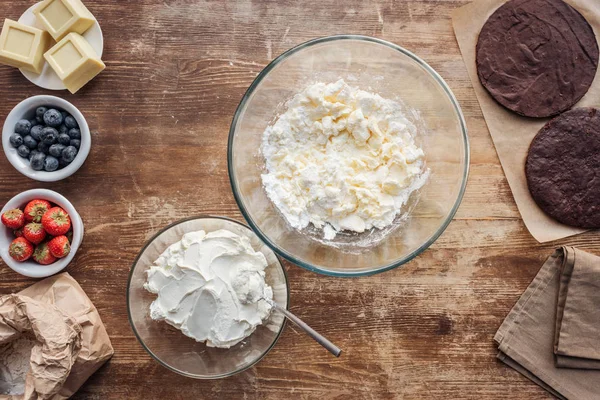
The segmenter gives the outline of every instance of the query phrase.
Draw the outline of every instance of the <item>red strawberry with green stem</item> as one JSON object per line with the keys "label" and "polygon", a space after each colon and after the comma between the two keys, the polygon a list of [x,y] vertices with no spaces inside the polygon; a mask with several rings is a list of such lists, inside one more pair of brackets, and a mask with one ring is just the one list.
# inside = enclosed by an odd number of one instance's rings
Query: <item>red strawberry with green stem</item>
{"label": "red strawberry with green stem", "polygon": [[69,241],[67,237],[63,235],[55,237],[48,242],[48,248],[50,252],[53,256],[57,258],[61,258],[65,257],[69,254],[70,250],[70,245]]}
{"label": "red strawberry with green stem", "polygon": [[19,228],[19,229],[14,230],[14,232],[13,232],[15,237],[20,238],[18,237],[23,237],[23,228]]}
{"label": "red strawberry with green stem", "polygon": [[31,222],[26,225],[23,229],[23,236],[29,241],[34,244],[38,244],[42,242],[46,238],[47,234],[43,227],[40,223]]}
{"label": "red strawberry with green stem", "polygon": [[24,226],[25,221],[25,217],[23,212],[19,209],[11,209],[2,214],[1,219],[2,224],[3,224],[9,228],[14,229],[18,229]]}
{"label": "red strawberry with green stem", "polygon": [[9,245],[9,255],[18,262],[22,262],[27,260],[31,257],[34,252],[34,249],[32,244],[24,238],[17,238]]}
{"label": "red strawberry with green stem", "polygon": [[53,263],[58,259],[53,256],[48,247],[48,243],[45,242],[38,245],[33,253],[33,259],[38,263],[42,265],[48,265]]}
{"label": "red strawberry with green stem", "polygon": [[45,200],[33,200],[27,204],[24,211],[25,217],[26,222],[35,222],[39,223],[41,220],[43,215],[51,208],[51,204]]}
{"label": "red strawberry with green stem", "polygon": [[44,214],[42,218],[42,224],[47,233],[53,236],[58,236],[63,235],[68,232],[71,226],[70,216],[60,207],[53,207]]}

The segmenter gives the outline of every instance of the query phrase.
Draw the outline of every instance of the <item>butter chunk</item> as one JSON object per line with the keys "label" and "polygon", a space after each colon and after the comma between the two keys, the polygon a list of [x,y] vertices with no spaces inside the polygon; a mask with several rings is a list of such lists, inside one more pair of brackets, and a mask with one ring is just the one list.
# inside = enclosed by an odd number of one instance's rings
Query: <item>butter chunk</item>
{"label": "butter chunk", "polygon": [[95,19],[93,15],[80,0],[45,0],[33,11],[39,21],[56,41],[60,40],[68,34],[73,32],[82,34],[90,28],[95,23]]}
{"label": "butter chunk", "polygon": [[48,33],[39,29],[21,24],[7,18],[4,23],[0,37],[0,63],[27,70],[38,74],[42,71],[44,64],[43,54],[51,45],[52,39]]}
{"label": "butter chunk", "polygon": [[105,65],[90,44],[80,35],[76,33],[70,33],[44,54],[44,57],[63,82],[69,91],[74,94],[102,71],[105,69]]}

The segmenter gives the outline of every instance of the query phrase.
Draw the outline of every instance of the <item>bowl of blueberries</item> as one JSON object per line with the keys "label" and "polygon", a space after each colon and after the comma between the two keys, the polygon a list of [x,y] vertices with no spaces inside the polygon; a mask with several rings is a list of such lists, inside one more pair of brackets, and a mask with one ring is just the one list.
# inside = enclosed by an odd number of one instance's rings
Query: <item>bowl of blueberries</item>
{"label": "bowl of blueberries", "polygon": [[8,115],[3,126],[2,141],[4,151],[10,163],[22,174],[37,181],[50,182],[59,181],[72,175],[82,166],[89,153],[91,146],[91,136],[86,120],[78,109],[66,100],[53,96],[40,95],[28,98],[17,105]]}

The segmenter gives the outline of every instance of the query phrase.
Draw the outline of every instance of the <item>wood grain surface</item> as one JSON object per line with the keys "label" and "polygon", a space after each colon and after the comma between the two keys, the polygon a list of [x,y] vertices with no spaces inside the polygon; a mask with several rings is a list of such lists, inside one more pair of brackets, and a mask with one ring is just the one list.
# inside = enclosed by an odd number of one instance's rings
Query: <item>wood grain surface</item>
{"label": "wood grain surface", "polygon": [[[496,360],[493,334],[557,243],[538,245],[526,231],[511,195],[464,66],[451,26],[450,12],[467,2],[456,0],[390,1],[339,0],[277,1],[134,0],[86,0],[86,4],[97,17],[104,31],[106,71],[75,96],[61,91],[57,94],[73,102],[86,116],[93,133],[92,152],[80,172],[58,184],[44,184],[25,179],[0,156],[0,203],[24,190],[37,187],[52,188],[68,197],[79,211],[86,226],[84,244],[67,270],[79,281],[100,312],[115,348],[115,356],[89,380],[74,398],[81,399],[477,399],[550,399],[547,393]],[[163,226],[182,218],[198,214],[216,214],[243,220],[231,193],[226,160],[228,128],[239,100],[258,72],[280,53],[311,38],[340,33],[366,34],[392,41],[421,56],[443,76],[456,95],[466,116],[472,151],[471,175],[464,200],[453,223],[433,246],[406,266],[377,276],[354,279],[328,278],[286,263],[291,282],[291,310],[344,349],[343,356],[337,360],[289,324],[274,350],[255,367],[234,377],[216,381],[195,381],[181,377],[157,365],[138,343],[128,323],[125,290],[129,268],[145,240]],[[15,68],[0,67],[0,116],[26,97],[47,92],[28,83]],[[33,283],[2,264],[0,268],[0,295],[17,291]],[[15,19],[31,5],[31,0],[4,0],[0,16]],[[593,232],[561,242],[600,252],[600,237]]]}

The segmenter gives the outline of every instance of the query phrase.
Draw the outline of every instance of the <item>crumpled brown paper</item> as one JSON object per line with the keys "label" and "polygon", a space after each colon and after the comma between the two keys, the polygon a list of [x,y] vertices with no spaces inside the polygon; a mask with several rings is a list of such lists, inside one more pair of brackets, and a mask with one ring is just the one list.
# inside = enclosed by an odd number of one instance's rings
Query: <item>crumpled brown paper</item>
{"label": "crumpled brown paper", "polygon": [[[529,193],[525,175],[525,162],[530,143],[539,130],[549,119],[538,119],[522,117],[498,104],[483,87],[478,79],[475,58],[476,45],[480,30],[491,14],[508,0],[479,0],[452,11],[452,17],[455,34],[469,75],[505,174],[523,221],[534,238],[540,242],[546,242],[560,239],[586,231],[584,230],[564,225],[551,218],[539,208]],[[600,0],[565,0],[582,14],[593,28],[600,44]],[[574,107],[600,106],[600,69],[598,69],[594,82],[587,93]]]}
{"label": "crumpled brown paper", "polygon": [[24,396],[0,396],[0,399],[27,400],[45,399],[58,400],[67,399],[74,394],[89,377],[112,356],[114,352],[107,333],[96,309],[78,283],[67,272],[45,279],[14,295],[0,296],[0,346],[14,340],[23,332],[32,331],[39,343],[32,349],[31,368],[26,378],[25,391]]}

